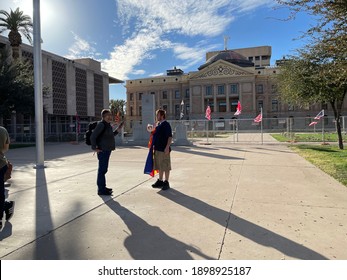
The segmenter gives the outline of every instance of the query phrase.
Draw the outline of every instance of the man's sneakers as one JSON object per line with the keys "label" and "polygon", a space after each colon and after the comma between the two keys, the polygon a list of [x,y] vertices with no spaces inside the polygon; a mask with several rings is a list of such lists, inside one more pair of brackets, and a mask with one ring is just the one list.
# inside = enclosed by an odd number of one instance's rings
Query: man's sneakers
{"label": "man's sneakers", "polygon": [[105,187],[103,190],[98,190],[98,195],[112,195],[113,191],[112,189],[108,188]]}
{"label": "man's sneakers", "polygon": [[152,185],[153,188],[162,188],[164,184],[165,183],[161,180],[157,179],[157,181],[153,184]]}
{"label": "man's sneakers", "polygon": [[170,189],[170,186],[168,181],[166,180],[164,181],[157,179],[157,181],[153,184],[152,185],[153,188],[161,188],[162,190],[166,190]]}
{"label": "man's sneakers", "polygon": [[15,203],[14,201],[6,201],[5,204],[4,209],[5,207],[5,217],[6,221],[9,221],[12,217],[14,213],[14,209]]}
{"label": "man's sneakers", "polygon": [[170,189],[170,186],[168,181],[166,179],[163,183],[162,190],[166,190]]}

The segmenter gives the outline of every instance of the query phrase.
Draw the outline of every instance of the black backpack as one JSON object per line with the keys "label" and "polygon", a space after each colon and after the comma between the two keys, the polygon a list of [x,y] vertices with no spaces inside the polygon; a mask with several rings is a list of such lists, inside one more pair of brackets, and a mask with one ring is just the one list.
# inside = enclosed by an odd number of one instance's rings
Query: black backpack
{"label": "black backpack", "polygon": [[[89,123],[88,128],[85,133],[84,139],[85,137],[85,143],[90,146],[91,144],[91,140],[90,138],[94,129],[95,129],[98,123],[98,121],[94,121],[94,122]],[[104,129],[100,135],[97,137],[100,137],[103,133],[105,130],[106,126],[104,124]]]}

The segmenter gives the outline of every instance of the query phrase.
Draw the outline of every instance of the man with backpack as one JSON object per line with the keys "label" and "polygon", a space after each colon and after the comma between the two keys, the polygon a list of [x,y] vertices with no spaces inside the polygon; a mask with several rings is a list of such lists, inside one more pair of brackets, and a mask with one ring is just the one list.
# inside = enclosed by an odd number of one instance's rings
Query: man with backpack
{"label": "man with backpack", "polygon": [[91,147],[97,154],[98,160],[99,161],[97,179],[98,195],[112,195],[112,189],[106,187],[106,179],[105,175],[108,171],[109,159],[112,151],[115,150],[115,140],[114,136],[119,133],[124,123],[121,123],[114,131],[110,123],[112,122],[112,115],[110,109],[103,109],[101,113],[102,121],[98,122],[90,137]]}

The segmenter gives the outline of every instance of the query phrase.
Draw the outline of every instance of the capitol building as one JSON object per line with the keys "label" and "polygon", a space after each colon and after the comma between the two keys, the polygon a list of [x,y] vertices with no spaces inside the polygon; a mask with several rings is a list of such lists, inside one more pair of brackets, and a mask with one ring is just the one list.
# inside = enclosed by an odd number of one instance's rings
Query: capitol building
{"label": "capitol building", "polygon": [[[239,100],[242,105],[242,114],[236,117],[240,119],[254,118],[263,108],[263,118],[314,117],[320,110],[325,109],[326,114],[333,116],[331,108],[326,104],[316,104],[306,108],[300,108],[281,102],[279,93],[274,79],[280,70],[279,65],[284,60],[277,60],[275,66],[270,66],[271,46],[260,46],[248,48],[217,51],[206,53],[206,62],[195,71],[187,73],[175,67],[167,71],[167,75],[130,80],[126,80],[126,87],[127,105],[126,109],[128,123],[142,121],[142,95],[146,93],[155,95],[155,107],[166,110],[168,120],[179,120],[183,110],[183,120],[189,120],[204,119],[206,107],[210,106],[212,119],[228,119],[235,118],[234,113]],[[347,104],[343,105],[347,109]]]}

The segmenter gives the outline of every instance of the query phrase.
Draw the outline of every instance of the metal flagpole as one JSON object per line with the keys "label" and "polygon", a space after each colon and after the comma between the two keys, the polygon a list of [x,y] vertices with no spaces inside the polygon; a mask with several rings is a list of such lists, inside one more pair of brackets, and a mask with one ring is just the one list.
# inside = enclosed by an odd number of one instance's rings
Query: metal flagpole
{"label": "metal flagpole", "polygon": [[261,142],[263,146],[263,117],[262,106],[261,109],[261,119],[262,117],[261,122]]}
{"label": "metal flagpole", "polygon": [[40,19],[40,0],[33,0],[33,35],[34,69],[34,79],[35,101],[35,116],[36,138],[36,168],[44,168],[44,150],[43,127],[43,113],[42,74],[42,63],[41,42]]}
{"label": "metal flagpole", "polygon": [[325,140],[324,125],[324,116],[323,114],[322,121],[322,138],[323,144],[325,144]]}
{"label": "metal flagpole", "polygon": [[236,122],[237,121],[233,120],[233,142],[235,143],[236,128]]}

